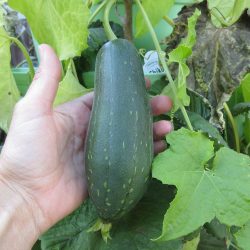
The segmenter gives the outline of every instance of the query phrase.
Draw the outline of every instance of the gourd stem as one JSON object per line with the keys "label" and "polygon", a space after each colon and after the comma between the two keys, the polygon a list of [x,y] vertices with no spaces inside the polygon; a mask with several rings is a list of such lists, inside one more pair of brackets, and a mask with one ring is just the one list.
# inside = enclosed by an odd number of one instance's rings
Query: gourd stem
{"label": "gourd stem", "polygon": [[108,1],[109,0],[104,0],[98,7],[91,16],[89,20],[89,24],[93,21],[96,16],[100,13],[105,6]]}
{"label": "gourd stem", "polygon": [[234,135],[235,140],[236,150],[239,154],[240,152],[240,141],[238,132],[237,125],[229,108],[227,104],[228,103],[224,103],[224,109],[227,114],[228,117],[232,127]]}
{"label": "gourd stem", "polygon": [[117,39],[116,35],[114,33],[111,28],[111,27],[109,23],[109,16],[110,10],[113,5],[116,1],[117,0],[109,0],[106,5],[104,12],[104,21],[103,23],[105,32],[107,36],[110,41]]}
{"label": "gourd stem", "polygon": [[165,52],[162,51],[160,45],[153,27],[148,17],[148,16],[140,2],[140,0],[135,0],[138,6],[141,11],[145,21],[151,34],[152,38],[158,54],[159,58],[160,61],[166,74],[167,78],[169,81],[171,88],[178,103],[177,103],[180,108],[184,118],[187,125],[190,130],[193,130],[193,128],[187,113],[185,108],[182,103],[178,100],[176,87],[169,70],[167,64],[165,60]]}
{"label": "gourd stem", "polygon": [[29,69],[29,73],[31,77],[32,80],[34,77],[35,72],[33,64],[28,52],[25,47],[17,38],[8,36],[1,34],[0,35],[0,36],[5,38],[16,44],[22,52],[28,64]]}
{"label": "gourd stem", "polygon": [[170,26],[174,28],[175,26],[175,24],[173,20],[167,16],[164,16],[163,18]]}

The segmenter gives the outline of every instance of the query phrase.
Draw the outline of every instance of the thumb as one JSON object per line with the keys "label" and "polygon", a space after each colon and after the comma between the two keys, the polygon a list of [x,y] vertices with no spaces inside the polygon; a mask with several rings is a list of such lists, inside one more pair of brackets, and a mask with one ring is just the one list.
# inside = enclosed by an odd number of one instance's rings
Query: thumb
{"label": "thumb", "polygon": [[61,76],[61,65],[59,60],[53,49],[49,46],[44,44],[45,45],[40,45],[39,49],[41,60],[40,65],[37,71],[29,89],[25,97],[31,100],[41,101],[43,103],[47,104],[46,106],[52,107],[57,91],[59,83]]}

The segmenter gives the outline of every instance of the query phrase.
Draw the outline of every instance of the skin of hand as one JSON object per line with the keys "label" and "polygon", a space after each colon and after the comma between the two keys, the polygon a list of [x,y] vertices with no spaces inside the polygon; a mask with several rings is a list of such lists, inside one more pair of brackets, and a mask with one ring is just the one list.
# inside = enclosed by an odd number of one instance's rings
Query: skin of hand
{"label": "skin of hand", "polygon": [[[4,249],[29,249],[38,237],[49,228],[79,206],[88,197],[84,169],[84,145],[92,106],[93,92],[75,100],[54,108],[53,104],[61,77],[61,65],[54,51],[47,45],[40,45],[41,63],[34,79],[26,95],[16,104],[11,124],[0,158],[0,215],[5,213],[5,224],[0,227],[0,249],[5,246],[2,240],[4,236],[5,242],[13,239],[14,230],[25,230],[30,233],[24,234],[19,238],[23,245]],[[155,154],[166,148],[163,138],[172,128],[171,123],[167,121],[161,121],[154,124]],[[156,96],[151,101],[153,115],[158,115],[171,110],[171,100],[165,96]]]}

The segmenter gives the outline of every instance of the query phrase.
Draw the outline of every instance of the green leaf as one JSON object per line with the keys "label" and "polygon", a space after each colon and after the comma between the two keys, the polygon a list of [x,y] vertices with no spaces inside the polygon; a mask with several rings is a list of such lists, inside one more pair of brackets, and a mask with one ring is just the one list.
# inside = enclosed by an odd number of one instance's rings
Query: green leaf
{"label": "green leaf", "polygon": [[207,222],[209,222],[215,217],[222,223],[228,225],[242,226],[250,217],[250,207],[249,203],[250,197],[250,184],[249,180],[250,172],[250,157],[236,152],[227,148],[222,148],[217,151],[214,158],[214,150],[213,143],[200,132],[194,132],[183,128],[168,135],[167,140],[170,145],[170,149],[158,155],[153,162],[153,176],[165,184],[175,185],[178,190],[177,194],[170,207],[164,217],[162,233],[158,240],[171,240],[189,234]]}
{"label": "green leaf", "polygon": [[164,88],[162,94],[170,96],[173,101],[174,105],[172,111],[177,111],[180,107],[178,103],[181,102],[181,104],[185,106],[189,106],[190,102],[190,98],[187,93],[187,78],[190,72],[190,71],[186,63],[186,61],[192,53],[192,48],[196,42],[196,35],[195,26],[199,17],[201,13],[197,8],[192,16],[188,20],[188,32],[187,37],[183,39],[177,48],[173,50],[168,54],[169,58],[169,63],[178,63],[178,72],[177,79],[175,82],[177,89],[177,96],[173,93],[172,89],[169,85]]}
{"label": "green leaf", "polygon": [[237,243],[238,246],[245,250],[250,250],[250,236],[249,238],[250,232],[250,221],[249,221],[233,236],[235,236]]}
{"label": "green leaf", "polygon": [[185,46],[190,48],[191,49],[196,43],[196,29],[195,29],[197,21],[201,14],[201,11],[197,9],[195,9],[195,11],[191,17],[189,18],[188,19],[188,33],[187,37],[183,38],[181,42],[181,44],[185,45]]}
{"label": "green leaf", "polygon": [[174,94],[170,85],[168,85],[163,89],[162,94],[165,95],[169,96],[173,101],[173,106],[172,111],[175,112],[181,107],[177,104],[180,102],[185,106],[188,106],[190,102],[190,98],[187,93],[186,86],[186,79],[190,72],[188,66],[184,63],[180,62],[182,63],[179,63],[178,76],[176,81],[175,82],[175,83],[177,87],[177,96]]}
{"label": "green leaf", "polygon": [[[168,14],[170,10],[174,4],[175,0],[167,0],[169,1],[163,0],[153,0],[155,1],[149,0],[142,0],[142,4],[153,26],[156,26],[163,17]],[[148,30],[147,26],[142,15],[140,11],[139,11],[136,16],[136,32],[135,37],[138,37],[146,33]]]}
{"label": "green leaf", "polygon": [[226,240],[228,237],[228,229],[225,225],[221,224],[215,217],[210,223],[206,223],[205,226],[207,232],[215,237],[220,240]]}
{"label": "green leaf", "polygon": [[248,144],[249,142],[250,144],[250,114],[249,112],[246,116],[246,118],[244,124],[244,136]]}
{"label": "green leaf", "polygon": [[76,56],[80,56],[82,51],[87,47],[87,42],[88,30],[87,30],[89,14],[89,10],[86,3],[81,0],[35,0],[37,1],[29,0],[8,0],[9,6],[25,15],[28,21],[34,35],[40,44],[46,43],[52,46],[61,60],[72,58]]}
{"label": "green leaf", "polygon": [[57,106],[64,103],[75,99],[92,91],[91,89],[87,89],[80,84],[78,80],[79,79],[76,79],[71,70],[72,69],[68,69],[66,74],[64,78],[59,84],[59,86],[58,90],[54,104],[54,106]]}
{"label": "green leaf", "polygon": [[213,23],[216,27],[229,26],[235,23],[240,17],[245,10],[245,9],[250,8],[250,0],[240,0],[242,1],[234,0],[208,0],[208,7],[212,12],[211,18]]}
{"label": "green leaf", "polygon": [[200,234],[200,241],[197,250],[228,250],[225,240],[226,239],[220,240],[218,239],[212,235],[207,233],[205,229],[203,229]]}
{"label": "green leaf", "polygon": [[42,249],[46,249],[83,250],[135,250],[182,250],[182,244],[181,240],[177,240],[168,242],[153,242],[150,239],[160,233],[160,229],[163,215],[170,201],[174,196],[173,187],[166,187],[157,181],[153,181],[150,186],[146,195],[130,213],[117,222],[113,224],[111,231],[112,240],[109,240],[107,244],[102,240],[100,232],[92,233],[85,232],[94,224],[97,219],[97,214],[93,205],[90,200],[86,201],[79,209],[49,230],[42,238]]}
{"label": "green leaf", "polygon": [[250,102],[242,102],[244,103],[239,103],[235,105],[232,109],[232,112],[233,116],[236,116],[250,111]]}
{"label": "green leaf", "polygon": [[[188,116],[193,127],[196,131],[200,131],[204,132],[208,134],[210,138],[215,139],[218,143],[219,144],[226,146],[228,146],[227,143],[221,135],[216,127],[215,127],[211,124],[205,119],[198,114],[194,112],[187,111],[188,115]],[[175,117],[179,120],[181,120],[185,125],[185,121],[183,115],[180,111],[179,111],[175,113]]]}
{"label": "green leaf", "polygon": [[250,73],[248,73],[243,79],[241,82],[241,86],[242,92],[244,99],[245,102],[250,102]]}
{"label": "green leaf", "polygon": [[[14,107],[20,97],[20,94],[18,90],[16,85],[15,80],[12,74],[10,62],[11,61],[10,42],[8,39],[1,37],[1,35],[7,36],[7,34],[2,26],[0,26],[0,59],[1,57],[0,64],[0,108],[0,128],[4,130],[7,133],[10,123]],[[1,21],[1,13],[0,15],[0,23],[1,25],[3,18]]]}

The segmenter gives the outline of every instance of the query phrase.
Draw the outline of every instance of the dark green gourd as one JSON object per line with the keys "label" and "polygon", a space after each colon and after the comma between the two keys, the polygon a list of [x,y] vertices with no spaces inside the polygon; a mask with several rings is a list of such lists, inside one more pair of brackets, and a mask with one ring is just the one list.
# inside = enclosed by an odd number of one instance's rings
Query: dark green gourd
{"label": "dark green gourd", "polygon": [[101,219],[105,222],[111,222],[121,217],[133,208],[142,197],[146,189],[149,178],[153,154],[152,116],[146,89],[142,66],[138,53],[133,44],[126,40],[120,39],[116,39],[105,44],[100,50],[97,56],[96,64],[95,87],[94,101],[87,138],[86,149],[86,171],[88,182],[89,193]]}

